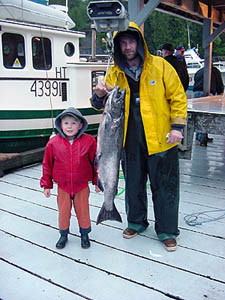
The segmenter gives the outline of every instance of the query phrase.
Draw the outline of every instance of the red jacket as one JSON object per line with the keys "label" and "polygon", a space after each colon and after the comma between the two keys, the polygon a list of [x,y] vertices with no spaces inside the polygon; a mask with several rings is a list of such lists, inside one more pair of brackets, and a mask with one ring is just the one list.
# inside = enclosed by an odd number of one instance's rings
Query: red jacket
{"label": "red jacket", "polygon": [[93,136],[83,133],[79,138],[75,138],[72,145],[70,143],[67,138],[64,138],[59,134],[49,140],[46,146],[43,162],[43,175],[40,182],[41,188],[50,189],[53,187],[53,181],[58,184],[59,188],[60,188],[67,192],[72,196],[83,189],[88,186],[88,181],[92,181],[95,186],[97,183],[97,171],[94,165],[94,161],[97,147],[95,139]]}

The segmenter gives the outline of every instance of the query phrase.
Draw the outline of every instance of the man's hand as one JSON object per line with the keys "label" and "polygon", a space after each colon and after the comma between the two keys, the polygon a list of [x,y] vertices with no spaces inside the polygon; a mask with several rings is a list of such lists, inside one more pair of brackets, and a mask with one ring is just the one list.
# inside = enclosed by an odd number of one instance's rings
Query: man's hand
{"label": "man's hand", "polygon": [[104,97],[105,95],[113,90],[113,87],[108,86],[103,80],[102,82],[98,83],[96,87],[95,86],[94,91],[99,98]]}
{"label": "man's hand", "polygon": [[168,132],[167,139],[167,143],[171,144],[178,143],[176,142],[180,143],[183,137],[181,132],[178,130],[171,130],[169,134]]}
{"label": "man's hand", "polygon": [[95,190],[97,193],[101,192],[101,191],[97,185],[95,185]]}

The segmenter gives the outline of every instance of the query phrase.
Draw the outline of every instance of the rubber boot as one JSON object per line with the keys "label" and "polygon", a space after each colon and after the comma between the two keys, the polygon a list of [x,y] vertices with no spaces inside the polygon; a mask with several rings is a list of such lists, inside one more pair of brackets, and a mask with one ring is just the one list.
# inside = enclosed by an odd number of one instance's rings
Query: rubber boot
{"label": "rubber boot", "polygon": [[89,234],[82,234],[81,237],[81,247],[84,248],[89,248],[90,246],[90,241],[88,235]]}
{"label": "rubber boot", "polygon": [[65,229],[67,230],[60,230],[60,233],[61,235],[57,243],[56,244],[56,248],[59,249],[63,249],[65,246],[68,240],[68,237],[69,229]]}

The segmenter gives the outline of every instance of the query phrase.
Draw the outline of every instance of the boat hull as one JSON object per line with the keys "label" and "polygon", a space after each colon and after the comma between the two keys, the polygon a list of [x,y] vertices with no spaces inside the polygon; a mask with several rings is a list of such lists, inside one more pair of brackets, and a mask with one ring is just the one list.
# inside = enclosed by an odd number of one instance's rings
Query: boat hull
{"label": "boat hull", "polygon": [[[64,110],[60,109],[58,110],[45,110],[41,111],[35,110],[31,111],[27,110],[13,111],[0,111],[0,140],[1,146],[0,153],[17,153],[38,148],[45,146],[51,135],[57,133],[54,127],[54,121],[56,116]],[[91,108],[83,108],[79,109],[82,114],[87,120],[89,124],[86,133],[96,136],[101,116],[101,113]],[[33,117],[35,114],[35,118]]]}

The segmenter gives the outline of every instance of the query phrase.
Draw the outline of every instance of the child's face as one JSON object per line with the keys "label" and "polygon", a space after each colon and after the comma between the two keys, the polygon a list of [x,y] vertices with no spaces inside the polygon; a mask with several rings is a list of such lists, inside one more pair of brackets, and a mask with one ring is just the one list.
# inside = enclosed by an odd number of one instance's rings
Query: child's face
{"label": "child's face", "polygon": [[69,116],[65,116],[61,121],[61,127],[64,134],[69,138],[73,138],[78,132],[82,127],[82,123],[71,116],[67,115]]}

